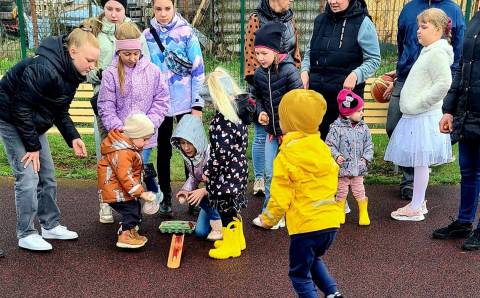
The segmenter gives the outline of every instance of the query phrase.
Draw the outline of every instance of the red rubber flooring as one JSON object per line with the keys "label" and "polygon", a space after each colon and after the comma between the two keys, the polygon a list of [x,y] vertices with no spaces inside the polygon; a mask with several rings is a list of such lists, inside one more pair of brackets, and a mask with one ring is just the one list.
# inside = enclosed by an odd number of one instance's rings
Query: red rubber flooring
{"label": "red rubber flooring", "polygon": [[[274,231],[265,231],[254,228],[249,224],[260,209],[261,199],[254,197],[250,199],[248,209],[243,212],[247,245],[247,249],[240,258],[221,261],[209,259],[208,251],[213,245],[190,235],[186,237],[182,259],[181,268],[174,270],[165,268],[171,236],[158,233],[157,228],[161,220],[156,216],[144,218],[143,233],[150,238],[145,248],[134,252],[118,250],[115,246],[117,225],[103,225],[98,223],[95,182],[59,181],[59,205],[62,212],[62,223],[79,233],[79,240],[69,242],[53,241],[54,251],[46,253],[35,253],[17,248],[15,233],[15,210],[13,192],[13,180],[0,180],[0,245],[8,255],[0,260],[0,297],[295,297],[288,275],[288,236],[285,229]],[[367,186],[372,224],[369,228],[356,226],[357,210],[354,202],[350,200],[352,211],[325,260],[345,297],[480,297],[480,252],[463,253],[460,248],[462,240],[439,241],[430,239],[431,230],[449,223],[448,216],[455,216],[457,210],[459,190],[457,186],[431,186],[427,192],[428,205],[430,212],[424,222],[416,223],[397,222],[389,218],[389,213],[406,203],[398,200],[398,186]],[[176,219],[194,219],[187,215],[186,206],[175,206]]]}

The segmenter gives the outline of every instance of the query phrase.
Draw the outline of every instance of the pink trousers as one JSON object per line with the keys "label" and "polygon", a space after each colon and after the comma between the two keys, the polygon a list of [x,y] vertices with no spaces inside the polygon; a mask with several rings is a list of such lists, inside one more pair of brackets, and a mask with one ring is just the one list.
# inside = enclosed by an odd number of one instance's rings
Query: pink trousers
{"label": "pink trousers", "polygon": [[349,192],[349,185],[355,198],[355,199],[360,200],[358,199],[363,199],[366,197],[364,183],[363,185],[364,180],[364,176],[357,176],[355,177],[339,177],[338,184],[338,188],[336,198],[338,200],[346,199]]}

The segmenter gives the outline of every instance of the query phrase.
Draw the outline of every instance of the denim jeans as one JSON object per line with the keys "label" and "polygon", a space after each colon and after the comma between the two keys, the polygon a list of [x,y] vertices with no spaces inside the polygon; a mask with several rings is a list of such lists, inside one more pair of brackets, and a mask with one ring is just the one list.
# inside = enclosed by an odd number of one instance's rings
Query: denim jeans
{"label": "denim jeans", "polygon": [[[461,176],[461,197],[458,218],[459,222],[469,223],[473,223],[475,219],[477,209],[480,187],[480,162],[479,158],[480,154],[480,141],[459,141],[459,161]],[[478,226],[480,229],[480,222]]]}
{"label": "denim jeans", "polygon": [[34,225],[35,216],[37,216],[42,227],[48,230],[53,228],[59,225],[60,212],[56,202],[57,188],[57,183],[55,177],[55,170],[48,141],[45,134],[39,136],[39,140],[42,148],[40,151],[40,169],[38,173],[34,172],[32,162],[26,169],[21,161],[22,157],[26,154],[26,150],[15,126],[0,119],[0,133],[7,156],[8,161],[15,177],[15,184],[14,189],[15,193],[16,213],[16,233],[18,239],[25,237],[32,234],[39,234]]}
{"label": "denim jeans", "polygon": [[199,206],[202,207],[198,216],[196,225],[195,230],[195,235],[200,238],[206,238],[210,231],[211,231],[210,220],[217,220],[221,219],[219,214],[217,210],[208,206],[208,203],[207,198],[203,198]]}
{"label": "denim jeans", "polygon": [[94,130],[94,135],[96,155],[97,162],[100,160],[101,156],[101,144],[103,140],[108,134],[103,125],[99,116],[94,116],[94,124],[93,122]]}
{"label": "denim jeans", "polygon": [[289,257],[289,276],[292,282],[294,288],[300,298],[319,298],[315,284],[326,296],[337,292],[336,282],[329,274],[326,266],[321,257],[324,255],[335,239],[336,234],[336,230],[326,230],[294,235],[291,235]]}
{"label": "denim jeans", "polygon": [[[400,101],[400,94],[404,84],[404,82],[396,81],[394,84],[394,86],[390,100],[388,110],[386,126],[386,131],[389,138],[392,135],[394,130],[402,116],[399,103]],[[398,167],[402,172],[402,178],[400,184],[400,189],[402,194],[405,194],[406,190],[412,191],[413,189],[414,172],[413,167]]]}
{"label": "denim jeans", "polygon": [[264,127],[258,123],[254,123],[254,137],[252,145],[252,159],[255,179],[264,178],[265,168],[265,142],[267,134]]}
{"label": "denim jeans", "polygon": [[[159,191],[159,187],[155,177],[146,177],[148,178],[144,178],[145,185],[147,189],[147,191],[151,191],[155,193],[158,193]],[[145,164],[149,163],[149,161],[153,148],[147,148],[149,149],[144,149],[142,152],[142,158],[143,164]]]}
{"label": "denim jeans", "polygon": [[271,182],[273,174],[273,163],[276,156],[278,152],[279,143],[278,142],[278,138],[274,137],[269,141],[269,136],[267,133],[265,143],[265,172],[266,176],[265,187],[265,197],[263,205],[263,211],[267,206],[268,202],[270,198],[270,190]]}

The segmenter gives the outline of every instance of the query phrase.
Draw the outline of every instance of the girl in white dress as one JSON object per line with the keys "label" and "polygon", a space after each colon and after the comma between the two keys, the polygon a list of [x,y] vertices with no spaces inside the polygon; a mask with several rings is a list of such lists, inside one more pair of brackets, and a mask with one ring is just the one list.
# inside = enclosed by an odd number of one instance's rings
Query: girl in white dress
{"label": "girl in white dress", "polygon": [[438,123],[442,116],[441,108],[452,81],[452,77],[450,68],[454,59],[454,54],[449,41],[451,34],[451,21],[442,10],[435,8],[424,10],[417,18],[418,24],[417,37],[423,48],[408,76],[400,96],[400,108],[403,115],[393,133],[386,150],[384,159],[404,167],[414,167],[414,185],[412,201],[407,205],[391,213],[391,217],[397,220],[418,221],[424,220],[427,212],[425,201],[425,194],[429,179],[429,165],[448,163],[452,158],[452,150],[449,135],[440,133]]}

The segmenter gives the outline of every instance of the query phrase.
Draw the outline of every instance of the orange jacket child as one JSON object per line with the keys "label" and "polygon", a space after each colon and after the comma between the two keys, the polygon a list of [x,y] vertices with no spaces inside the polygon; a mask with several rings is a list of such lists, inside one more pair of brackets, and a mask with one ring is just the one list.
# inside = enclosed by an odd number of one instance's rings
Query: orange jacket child
{"label": "orange jacket child", "polygon": [[151,201],[155,198],[153,194],[145,191],[141,183],[141,178],[143,166],[142,158],[140,153],[145,145],[154,133],[154,125],[145,114],[132,114],[125,120],[123,132],[116,130],[110,131],[108,135],[103,141],[101,145],[101,158],[98,164],[97,172],[98,176],[98,195],[101,202],[107,203],[122,216],[121,225],[118,236],[117,247],[126,248],[138,248],[143,246],[147,242],[147,238],[138,234],[138,226],[141,221],[141,208],[140,199],[147,201]]}

